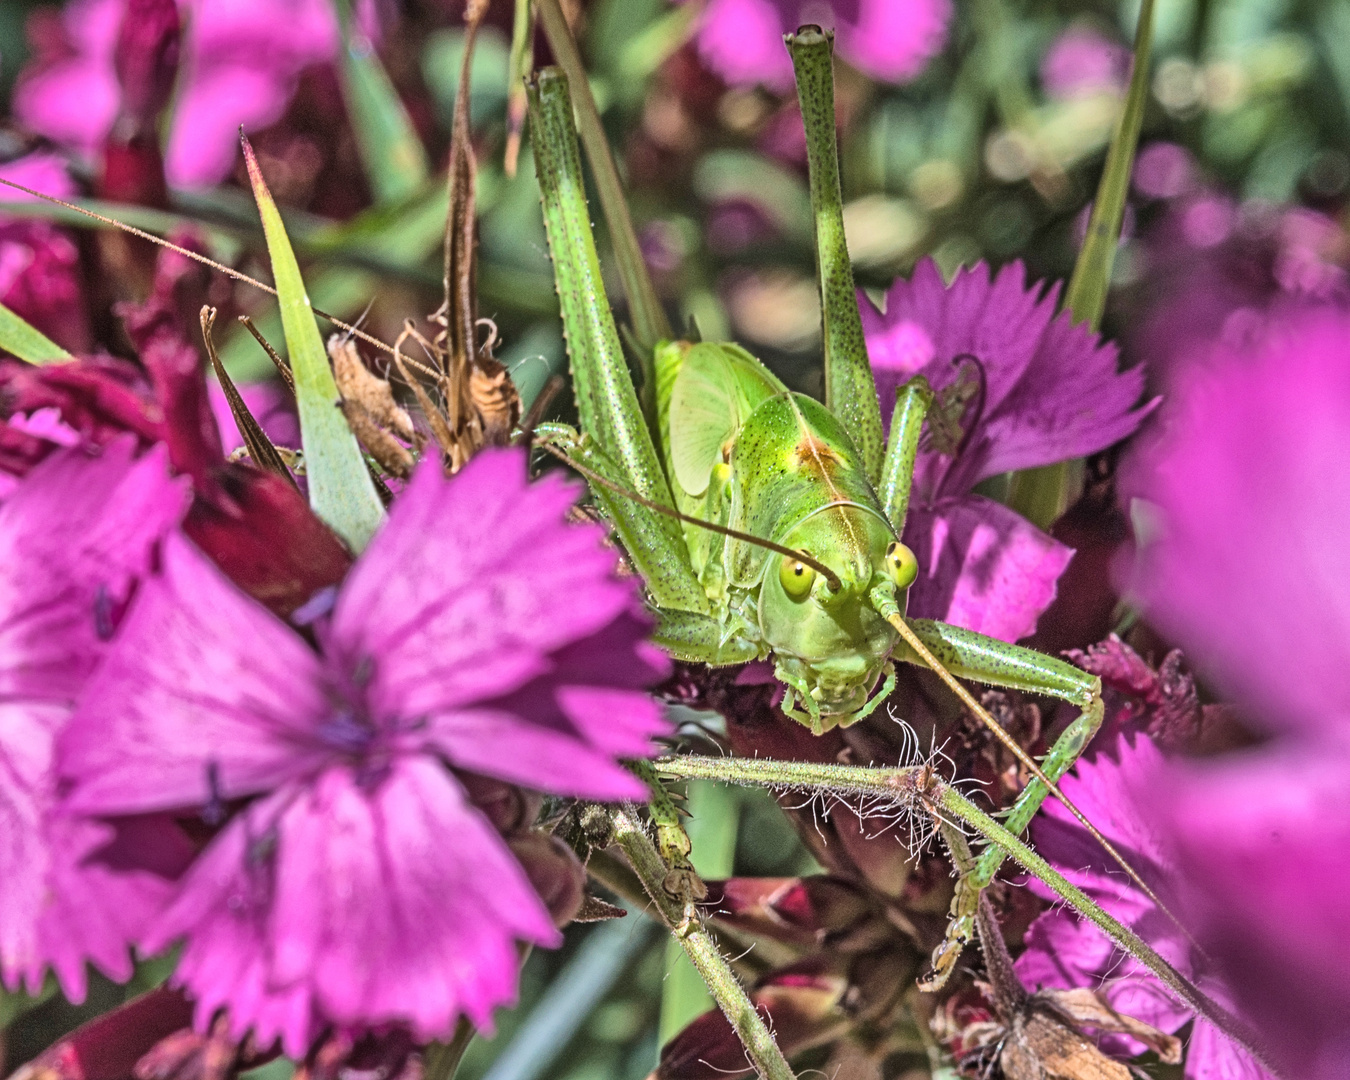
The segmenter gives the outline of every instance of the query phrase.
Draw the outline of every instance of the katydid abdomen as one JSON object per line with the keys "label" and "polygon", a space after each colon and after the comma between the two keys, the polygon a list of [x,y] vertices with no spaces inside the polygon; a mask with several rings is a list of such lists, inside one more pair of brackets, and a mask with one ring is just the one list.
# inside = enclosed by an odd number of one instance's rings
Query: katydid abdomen
{"label": "katydid abdomen", "polygon": [[[831,580],[801,560],[691,524],[685,530],[694,570],[707,593],[713,617],[727,632],[775,659],[777,675],[807,710],[801,717],[817,728],[855,721],[868,711],[868,696],[887,670],[897,631],[871,605],[869,591],[886,581],[902,590],[914,577],[913,557],[899,543],[863,467],[859,453],[838,419],[818,402],[790,391],[750,353],[735,345],[678,342],[659,348],[656,358],[660,444],[676,503],[685,514],[793,549],[830,568]],[[666,644],[685,659],[709,661],[708,652],[678,638]]]}

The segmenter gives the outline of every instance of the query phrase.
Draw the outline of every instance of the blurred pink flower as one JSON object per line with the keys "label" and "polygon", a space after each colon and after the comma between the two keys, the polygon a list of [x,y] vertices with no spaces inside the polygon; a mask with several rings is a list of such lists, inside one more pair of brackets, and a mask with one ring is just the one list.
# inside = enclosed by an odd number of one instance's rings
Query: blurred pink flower
{"label": "blurred pink flower", "polygon": [[49,964],[70,1000],[83,1001],[88,961],[116,980],[126,980],[133,973],[126,943],[146,930],[191,852],[186,839],[167,818],[141,815],[113,825],[70,817],[58,810],[52,746],[113,632],[137,582],[151,567],[154,545],[186,508],[185,486],[169,479],[164,453],[153,452],[133,461],[134,442],[126,437],[93,454],[82,449],[57,451],[19,483],[0,508],[0,837],[0,975],[9,991],[23,983],[36,994]]}
{"label": "blurred pink flower", "polygon": [[1066,30],[1053,42],[1043,58],[1040,69],[1041,83],[1048,96],[1055,99],[1065,99],[1093,94],[1122,92],[1128,80],[1131,52],[1121,44],[1109,39],[1090,27],[1074,26]]}
{"label": "blurred pink flower", "polygon": [[601,799],[640,798],[646,789],[613,759],[650,754],[652,737],[666,729],[659,707],[640,689],[663,676],[668,663],[644,638],[634,582],[618,580],[601,528],[564,523],[577,489],[553,476],[529,485],[523,453],[488,450],[448,481],[433,460],[423,464],[338,592],[330,615],[313,620],[319,650],[236,589],[180,535],[166,542],[160,571],[143,584],[110,659],[88,692],[62,744],[63,773],[74,783],[70,810],[99,818],[196,805],[209,817],[233,800],[253,799],[215,836],[141,946],[152,951],[186,938],[176,976],[195,998],[200,1029],[227,1007],[236,1038],[251,1028],[263,1047],[279,1037],[287,1054],[301,1057],[320,1024],[357,1028],[404,1022],[419,1041],[447,1037],[460,1013],[485,1030],[494,1007],[514,998],[518,965],[515,939],[554,945],[560,940],[546,909],[497,833],[473,806],[449,766],[551,792]]}
{"label": "blurred pink flower", "polygon": [[[1026,932],[1026,949],[1016,961],[1016,970],[1029,989],[1087,987],[1099,990],[1115,1010],[1171,1033],[1194,1021],[1187,1047],[1184,1076],[1198,1080],[1274,1080],[1249,1053],[1174,997],[1160,981],[1141,964],[1119,950],[1094,926],[1063,907],[1055,907],[1038,917]],[[1121,852],[1148,885],[1170,907],[1175,906],[1181,866],[1190,874],[1191,861],[1166,850],[1138,808],[1138,801],[1165,773],[1165,760],[1147,735],[1119,735],[1112,745],[1101,747],[1060,782],[1065,794]],[[1036,849],[1103,908],[1129,926],[1189,978],[1200,979],[1201,988],[1227,1006],[1227,989],[1205,974],[1204,961],[1177,926],[1134,885],[1060,803],[1050,799],[1031,827]],[[1119,1035],[1105,1042],[1103,1047],[1131,1056],[1144,1052],[1144,1046]],[[1036,881],[1032,888],[1052,902],[1058,899]]]}
{"label": "blurred pink flower", "polygon": [[[89,349],[90,338],[79,267],[79,250],[67,234],[46,222],[0,217],[0,302],[67,349],[75,353]],[[0,177],[58,197],[70,197],[76,190],[60,159],[51,154],[36,153],[0,166]],[[4,201],[32,201],[32,197],[12,188],[5,188],[0,196]]]}
{"label": "blurred pink flower", "polygon": [[[305,67],[334,59],[340,42],[335,16],[329,0],[179,0],[186,31],[166,158],[166,173],[172,186],[206,187],[225,178],[234,166],[238,145],[238,128],[254,132],[279,120]],[[63,11],[64,48],[48,43],[22,74],[14,99],[15,117],[31,130],[90,157],[100,154],[122,102],[113,56],[127,0],[70,0]]]}
{"label": "blurred pink flower", "polygon": [[1132,433],[1148,411],[1136,407],[1142,388],[1141,371],[1116,372],[1117,350],[1058,311],[1059,287],[1027,287],[1022,263],[1009,264],[993,276],[985,263],[959,272],[948,287],[932,259],[924,259],[909,280],[897,280],[887,294],[885,315],[860,293],[861,315],[887,426],[898,388],[913,375],[923,374],[940,394],[963,389],[964,401],[949,406],[962,430],[956,447],[934,446],[931,421],[919,451],[904,538],[919,558],[920,576],[910,591],[910,615],[941,619],[1009,641],[1029,635],[1055,594],[1055,583],[1073,553],[1005,506],[971,492],[979,480],[1004,472],[1044,465],[1095,452]]}
{"label": "blurred pink flower", "polygon": [[1350,239],[1334,219],[1312,210],[1250,203],[1239,205],[1226,196],[1188,185],[1135,245],[1141,260],[1140,282],[1121,321],[1128,350],[1146,364],[1156,385],[1166,389],[1190,362],[1212,354],[1208,347],[1217,340],[1238,348],[1269,323],[1278,323],[1288,309],[1313,303],[1344,307],[1350,300]]}
{"label": "blurred pink flower", "polygon": [[1143,146],[1137,155],[1132,178],[1135,189],[1149,199],[1171,199],[1189,192],[1194,188],[1198,180],[1196,164],[1189,151],[1175,142],[1155,141]]}
{"label": "blurred pink flower", "polygon": [[1344,857],[1350,831],[1350,555],[1343,538],[1350,513],[1350,314],[1329,307],[1293,313],[1269,323],[1245,345],[1213,344],[1185,368],[1159,437],[1135,454],[1121,480],[1148,504],[1157,534],[1140,551],[1132,585],[1150,620],[1185,648],[1215,684],[1233,695],[1251,724],[1277,737],[1260,750],[1180,767],[1149,788],[1146,807],[1187,868],[1183,916],[1232,986],[1238,1003],[1263,1030],[1287,1074],[1319,1080],[1350,1074],[1350,1031],[1345,1004],[1350,996],[1350,865]]}
{"label": "blurred pink flower", "polygon": [[899,83],[913,79],[944,45],[951,14],[950,0],[835,0],[825,3],[808,0],[709,0],[698,28],[699,52],[708,65],[728,83],[739,85],[762,83],[783,91],[793,86],[792,63],[781,38],[805,23],[818,23],[836,34],[836,55],[880,81]]}

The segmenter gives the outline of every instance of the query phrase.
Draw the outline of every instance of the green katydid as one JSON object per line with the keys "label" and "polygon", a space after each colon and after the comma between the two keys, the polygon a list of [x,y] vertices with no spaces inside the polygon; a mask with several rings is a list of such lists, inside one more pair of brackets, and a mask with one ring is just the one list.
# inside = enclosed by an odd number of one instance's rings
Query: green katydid
{"label": "green katydid", "polygon": [[[581,430],[557,424],[541,426],[534,435],[579,466],[646,584],[660,644],[678,659],[722,665],[770,658],[785,689],[784,712],[818,733],[865,718],[890,694],[896,661],[931,667],[1035,773],[1006,820],[1013,833],[1021,832],[1096,731],[1104,715],[1099,680],[1060,660],[944,623],[905,617],[905,591],[918,572],[914,556],[900,541],[919,436],[932,393],[920,378],[904,386],[897,396],[888,442],[883,443],[881,415],[865,347],[845,241],[834,139],[831,40],[812,26],[789,37],[807,134],[824,310],[826,404],[792,392],[749,352],[735,344],[662,340],[654,347],[655,422],[649,425],[630,377],[604,291],[585,199],[567,80],[554,68],[538,73],[529,85],[531,136],[571,363]],[[1038,767],[952,677],[1059,697],[1082,710]],[[959,920],[935,957],[937,986],[956,963],[969,920]],[[993,847],[980,856],[970,882],[976,893],[994,878],[1004,854]]]}

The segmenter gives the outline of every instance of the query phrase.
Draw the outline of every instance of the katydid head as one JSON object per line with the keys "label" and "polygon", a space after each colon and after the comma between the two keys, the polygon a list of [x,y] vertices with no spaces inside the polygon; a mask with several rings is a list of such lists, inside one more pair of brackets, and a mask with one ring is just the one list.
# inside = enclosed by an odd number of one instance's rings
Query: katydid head
{"label": "katydid head", "polygon": [[899,604],[904,607],[903,591],[914,579],[917,564],[909,549],[897,541],[889,525],[870,508],[854,503],[828,505],[805,518],[783,539],[784,546],[803,553],[832,571],[832,580],[801,559],[786,554],[767,561],[758,596],[758,614],[761,634],[774,653],[781,678],[799,694],[813,721],[817,712],[827,726],[851,723],[869,711],[871,693],[886,672],[897,632],[871,602],[872,589],[885,583],[901,593]]}

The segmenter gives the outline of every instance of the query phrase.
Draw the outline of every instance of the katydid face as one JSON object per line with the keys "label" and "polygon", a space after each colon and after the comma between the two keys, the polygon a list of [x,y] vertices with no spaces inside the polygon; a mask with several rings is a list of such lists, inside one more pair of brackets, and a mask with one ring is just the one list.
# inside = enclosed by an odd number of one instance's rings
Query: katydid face
{"label": "katydid face", "polygon": [[839,580],[839,588],[807,564],[785,556],[768,558],[759,592],[758,615],[762,638],[773,652],[785,681],[804,688],[826,717],[860,711],[880,678],[896,639],[896,631],[870,606],[869,589],[887,578],[887,553],[894,541],[890,526],[873,510],[852,504],[823,507],[804,520],[784,540],[784,545],[802,551],[830,568]]}

